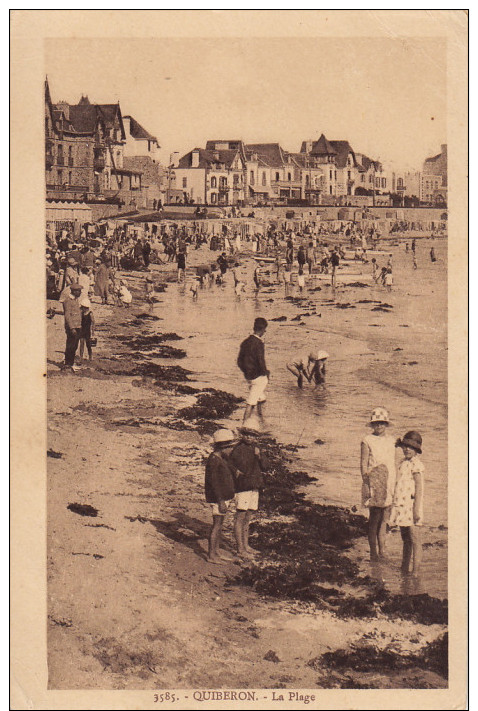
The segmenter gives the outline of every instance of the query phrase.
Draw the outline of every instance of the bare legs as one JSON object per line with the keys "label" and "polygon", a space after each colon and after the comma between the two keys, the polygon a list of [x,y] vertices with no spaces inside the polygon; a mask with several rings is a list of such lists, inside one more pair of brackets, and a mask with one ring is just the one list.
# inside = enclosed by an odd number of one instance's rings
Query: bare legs
{"label": "bare legs", "polygon": [[295,366],[287,364],[287,368],[297,379],[297,384],[299,388],[303,388],[303,376],[301,371]]}
{"label": "bare legs", "polygon": [[370,507],[369,525],[368,532],[368,537],[370,549],[370,556],[372,561],[377,561],[385,556],[385,546],[387,522],[388,522],[390,515],[390,507]]}
{"label": "bare legs", "polygon": [[410,564],[413,558],[412,574],[416,576],[419,572],[422,559],[422,554],[421,531],[419,527],[415,526],[408,526],[406,527],[400,527],[401,534],[403,542],[403,553],[401,569],[402,573],[407,574],[410,572]]}
{"label": "bare legs", "polygon": [[249,528],[252,516],[252,510],[237,510],[234,523],[234,531],[239,555],[253,554],[254,550],[249,545]]}
{"label": "bare legs", "polygon": [[[255,406],[253,405],[246,404],[246,408],[245,408],[243,420],[243,424],[251,417]],[[263,408],[263,403],[258,401],[257,406],[257,413],[259,418],[262,422],[264,421]]]}
{"label": "bare legs", "polygon": [[213,515],[213,524],[210,533],[208,551],[208,561],[211,562],[220,564],[232,560],[231,557],[221,552],[220,548],[222,537],[222,528],[224,519],[224,515]]}

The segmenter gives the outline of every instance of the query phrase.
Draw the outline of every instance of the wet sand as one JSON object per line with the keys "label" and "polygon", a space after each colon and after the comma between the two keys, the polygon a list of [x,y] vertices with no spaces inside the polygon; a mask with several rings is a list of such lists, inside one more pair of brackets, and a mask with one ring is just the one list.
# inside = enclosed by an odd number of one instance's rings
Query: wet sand
{"label": "wet sand", "polygon": [[[48,628],[50,688],[354,688],[444,688],[447,684],[443,659],[446,625],[446,606],[423,595],[398,597],[355,566],[357,541],[363,541],[364,519],[339,507],[323,507],[327,493],[307,478],[312,472],[297,476],[294,472],[304,470],[302,454],[283,427],[262,442],[276,461],[252,540],[263,553],[258,564],[233,563],[214,567],[204,559],[211,513],[203,500],[204,459],[210,449],[209,434],[223,418],[238,422],[243,407],[226,395],[196,391],[212,387],[241,396],[245,390],[235,372],[236,387],[231,389],[215,369],[225,372],[220,353],[235,352],[240,335],[218,341],[217,357],[208,370],[200,354],[201,339],[209,340],[205,329],[194,335],[188,321],[195,314],[189,297],[171,283],[153,311],[162,321],[134,318],[146,310],[136,299],[131,310],[94,305],[98,323],[98,347],[93,365],[68,376],[57,371],[65,341],[61,314],[48,322],[49,431],[48,486]],[[308,532],[319,523],[323,532],[334,522],[343,539],[325,540],[321,533],[310,549]],[[131,346],[131,337],[161,334],[176,332],[183,339]],[[281,573],[295,558],[298,568],[287,572],[288,589],[276,589]],[[298,311],[288,301],[265,317]],[[190,409],[207,396],[207,411],[215,407],[212,420],[200,409]],[[367,343],[380,336],[364,336],[355,320],[350,328]],[[387,377],[389,368],[380,366],[373,372],[376,382]],[[432,402],[434,388],[424,386],[421,399]],[[427,337],[410,339],[418,355]],[[264,293],[252,307],[252,312],[264,309]],[[227,546],[233,551],[230,524],[226,536]],[[160,345],[178,349],[157,355]],[[141,277],[126,276],[132,284],[141,285]],[[307,574],[302,591],[295,581]],[[414,384],[405,378],[399,392]],[[271,419],[271,429],[284,418]],[[350,584],[360,574],[360,585]]]}

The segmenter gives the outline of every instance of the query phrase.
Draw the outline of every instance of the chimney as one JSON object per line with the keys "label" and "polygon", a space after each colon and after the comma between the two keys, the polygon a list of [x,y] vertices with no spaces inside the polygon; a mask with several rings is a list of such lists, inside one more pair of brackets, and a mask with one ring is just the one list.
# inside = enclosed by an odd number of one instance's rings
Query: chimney
{"label": "chimney", "polygon": [[65,117],[69,122],[69,105],[66,101],[61,101],[56,105],[57,109],[63,111]]}
{"label": "chimney", "polygon": [[447,144],[442,144],[441,147],[441,152],[443,155],[447,155]]}
{"label": "chimney", "polygon": [[192,151],[191,156],[191,167],[194,168],[198,168],[199,166],[199,148],[198,150],[197,148]]}
{"label": "chimney", "polygon": [[128,137],[130,134],[130,116],[123,116],[122,118],[125,131],[125,135]]}

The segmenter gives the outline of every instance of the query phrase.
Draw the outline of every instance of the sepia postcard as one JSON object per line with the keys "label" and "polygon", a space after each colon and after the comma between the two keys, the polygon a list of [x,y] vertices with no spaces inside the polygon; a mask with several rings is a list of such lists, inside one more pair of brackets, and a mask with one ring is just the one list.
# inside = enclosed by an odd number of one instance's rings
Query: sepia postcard
{"label": "sepia postcard", "polygon": [[467,404],[468,16],[466,10],[12,10],[11,21],[12,513],[11,700],[12,709],[463,709],[467,703]]}

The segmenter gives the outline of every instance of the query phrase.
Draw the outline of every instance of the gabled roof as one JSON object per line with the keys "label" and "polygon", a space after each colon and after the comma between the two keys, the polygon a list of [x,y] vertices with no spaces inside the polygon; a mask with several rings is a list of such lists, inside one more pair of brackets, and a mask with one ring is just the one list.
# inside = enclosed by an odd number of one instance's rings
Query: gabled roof
{"label": "gabled roof", "polygon": [[340,141],[330,141],[330,143],[336,151],[336,164],[338,168],[343,168],[347,165],[347,161],[349,153],[351,153],[353,157],[354,165],[356,164],[355,154],[348,141],[338,140]]}
{"label": "gabled roof", "polygon": [[309,161],[308,162],[308,157],[305,153],[301,152],[299,153],[288,153],[288,154],[296,165],[303,168],[308,167]]}
{"label": "gabled roof", "polygon": [[282,167],[287,164],[286,158],[284,152],[278,143],[268,143],[266,144],[246,144],[245,149],[246,157],[250,160],[253,154],[257,154],[261,162],[265,165],[271,167]]}
{"label": "gabled roof", "polygon": [[183,156],[179,161],[178,168],[192,168],[192,153],[197,150],[199,154],[199,168],[208,168],[213,165],[220,163],[225,165],[226,168],[230,168],[235,158],[239,154],[239,150],[208,150],[197,148]]}
{"label": "gabled roof", "polygon": [[321,134],[320,138],[314,143],[310,152],[310,155],[335,155],[336,151],[332,144],[326,138],[324,134]]}
{"label": "gabled roof", "polygon": [[369,170],[371,166],[375,165],[376,170],[380,164],[379,161],[375,161],[371,159],[367,156],[363,154],[359,154],[355,156],[357,166],[360,172],[365,172]]}
{"label": "gabled roof", "polygon": [[221,139],[216,140],[208,140],[206,143],[206,150],[215,150],[216,144],[228,144],[230,150],[231,144],[237,144],[238,150],[243,143],[242,140],[237,140],[227,139],[229,140]]}
{"label": "gabled roof", "polygon": [[129,132],[132,137],[136,139],[140,139],[158,142],[157,138],[152,135],[131,116],[128,115],[123,117],[129,119],[130,123],[130,127]]}
{"label": "gabled roof", "polygon": [[99,121],[107,128],[111,127],[118,122],[123,140],[125,137],[120,108],[118,104],[99,105],[90,103],[87,97],[83,97],[77,105],[68,105],[69,111],[69,117],[67,120],[59,104],[55,105],[53,113],[57,121],[63,113],[65,129],[80,134],[93,134]]}
{"label": "gabled roof", "polygon": [[431,157],[425,159],[425,163],[430,163],[435,162],[441,158],[443,154],[441,153]]}
{"label": "gabled roof", "polygon": [[97,123],[97,112],[94,105],[82,103],[84,104],[70,105],[69,110],[70,123],[75,131],[79,133],[93,133]]}

